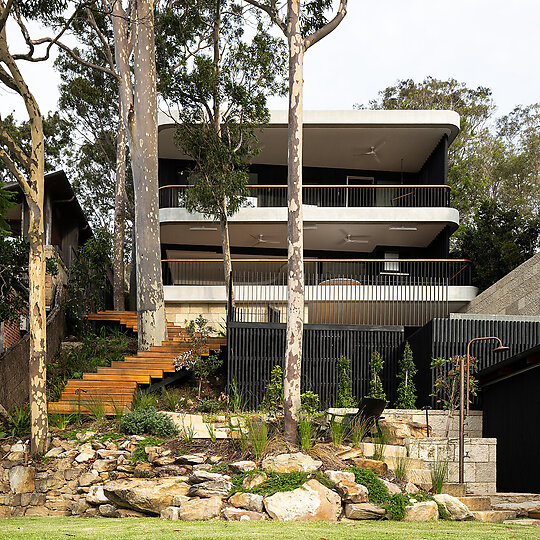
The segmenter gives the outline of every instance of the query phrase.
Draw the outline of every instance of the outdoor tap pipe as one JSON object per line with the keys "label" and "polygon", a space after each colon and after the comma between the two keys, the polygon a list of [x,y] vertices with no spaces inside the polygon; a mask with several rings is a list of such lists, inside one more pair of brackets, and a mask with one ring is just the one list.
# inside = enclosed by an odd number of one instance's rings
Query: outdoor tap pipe
{"label": "outdoor tap pipe", "polygon": [[497,352],[501,352],[509,349],[510,348],[503,345],[501,339],[495,336],[490,336],[486,337],[480,337],[471,339],[467,346],[466,362],[467,380],[465,393],[465,369],[463,356],[461,357],[460,364],[460,411],[459,434],[459,483],[464,483],[464,429],[465,407],[465,397],[466,399],[466,407],[467,415],[469,412],[469,402],[470,380],[470,375],[469,371],[470,367],[470,347],[473,342],[483,340],[497,340],[499,345],[492,351]]}

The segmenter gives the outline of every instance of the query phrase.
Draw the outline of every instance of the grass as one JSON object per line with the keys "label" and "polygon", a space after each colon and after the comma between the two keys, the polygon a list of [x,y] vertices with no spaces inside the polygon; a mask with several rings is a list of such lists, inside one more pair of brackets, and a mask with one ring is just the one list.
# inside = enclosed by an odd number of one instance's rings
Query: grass
{"label": "grass", "polygon": [[69,538],[82,538],[90,540],[114,539],[186,539],[193,540],[253,538],[260,540],[272,540],[276,538],[291,540],[318,540],[322,538],[336,540],[368,539],[373,540],[400,540],[405,539],[424,540],[453,538],[463,540],[508,539],[528,540],[538,538],[538,527],[533,526],[494,524],[474,522],[434,522],[428,523],[384,521],[360,521],[352,523],[314,522],[225,522],[219,521],[197,522],[164,521],[157,518],[99,519],[85,519],[69,517],[52,518],[13,518],[0,520],[0,540],[53,540]]}

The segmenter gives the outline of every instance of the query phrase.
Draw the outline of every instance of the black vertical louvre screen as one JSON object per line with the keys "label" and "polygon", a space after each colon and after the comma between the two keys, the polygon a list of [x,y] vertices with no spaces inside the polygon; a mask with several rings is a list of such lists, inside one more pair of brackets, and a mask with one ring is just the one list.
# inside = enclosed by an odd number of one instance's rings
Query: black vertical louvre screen
{"label": "black vertical louvre screen", "polygon": [[[506,320],[488,316],[483,318],[480,313],[473,318],[442,318],[434,319],[410,336],[409,340],[418,370],[417,379],[417,385],[419,396],[419,406],[428,405],[439,408],[431,396],[434,378],[434,374],[430,367],[432,358],[443,357],[449,358],[458,355],[465,355],[468,342],[475,337],[494,336],[499,337],[504,345],[509,347],[509,351],[498,353],[492,352],[498,343],[494,341],[479,341],[474,343],[471,348],[471,356],[478,358],[478,367],[480,371],[535,346],[540,343],[540,322],[523,320]],[[481,401],[481,394],[476,401],[477,406]]]}
{"label": "black vertical louvre screen", "polygon": [[[393,405],[395,401],[397,385],[396,376],[399,358],[403,349],[403,327],[395,326],[340,326],[306,324],[304,328],[302,374],[302,392],[310,390],[318,394],[322,408],[336,405],[337,389],[337,359],[344,354],[351,361],[353,388],[353,393],[358,400],[369,391],[369,360],[374,350],[380,352],[385,362],[382,379],[387,398]],[[229,359],[228,382],[234,381],[245,391],[249,408],[256,409],[264,397],[265,388],[270,380],[271,371],[275,365],[283,366],[285,351],[286,325],[274,323],[236,323],[230,322],[228,326]]]}

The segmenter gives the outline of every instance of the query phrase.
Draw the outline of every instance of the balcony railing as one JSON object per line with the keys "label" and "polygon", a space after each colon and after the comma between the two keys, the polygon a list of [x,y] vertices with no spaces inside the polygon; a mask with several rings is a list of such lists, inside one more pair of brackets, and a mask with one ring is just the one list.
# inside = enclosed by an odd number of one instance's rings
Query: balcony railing
{"label": "balcony railing", "polygon": [[[319,207],[399,207],[403,208],[426,207],[448,207],[450,203],[450,187],[446,185],[360,185],[356,186],[346,185],[303,185],[303,204]],[[287,207],[287,185],[248,185],[249,194],[246,198],[245,207]],[[159,200],[160,208],[184,208],[187,185],[169,185],[160,187]]]}
{"label": "balcony railing", "polygon": [[[449,310],[448,286],[468,286],[471,278],[469,261],[453,259],[446,260],[374,259],[319,259],[304,261],[306,317],[311,323],[338,324],[422,325],[435,317],[447,316]],[[233,259],[232,266],[233,295],[235,306],[231,318],[239,322],[282,322],[286,321],[287,283],[287,259]],[[213,287],[222,288],[222,300],[227,298],[224,290],[223,263],[221,259],[171,259],[162,261],[164,285],[198,288],[203,296]],[[195,300],[194,294],[189,294],[190,300]]]}

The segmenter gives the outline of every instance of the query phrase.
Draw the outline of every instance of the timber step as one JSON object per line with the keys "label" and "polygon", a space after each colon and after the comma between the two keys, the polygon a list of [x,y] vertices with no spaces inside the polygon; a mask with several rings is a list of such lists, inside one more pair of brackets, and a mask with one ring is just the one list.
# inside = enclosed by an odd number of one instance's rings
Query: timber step
{"label": "timber step", "polygon": [[[175,371],[174,359],[190,349],[185,329],[167,322],[169,338],[159,346],[151,346],[150,350],[140,351],[134,356],[125,356],[123,361],[112,361],[110,367],[98,367],[96,373],[84,373],[81,379],[69,379],[59,401],[49,403],[49,413],[72,414],[78,412],[80,399],[80,412],[84,414],[95,414],[95,410],[102,409],[108,415],[114,415],[131,409],[134,397],[139,385],[148,385],[157,380],[164,378],[166,373],[171,373]],[[137,328],[137,312],[123,312],[105,311],[88,315],[88,320],[104,322],[116,322],[136,332]],[[217,351],[228,342],[225,337],[209,337],[207,349],[203,351],[203,355],[208,355],[212,351]],[[80,398],[76,391],[81,389]]]}

